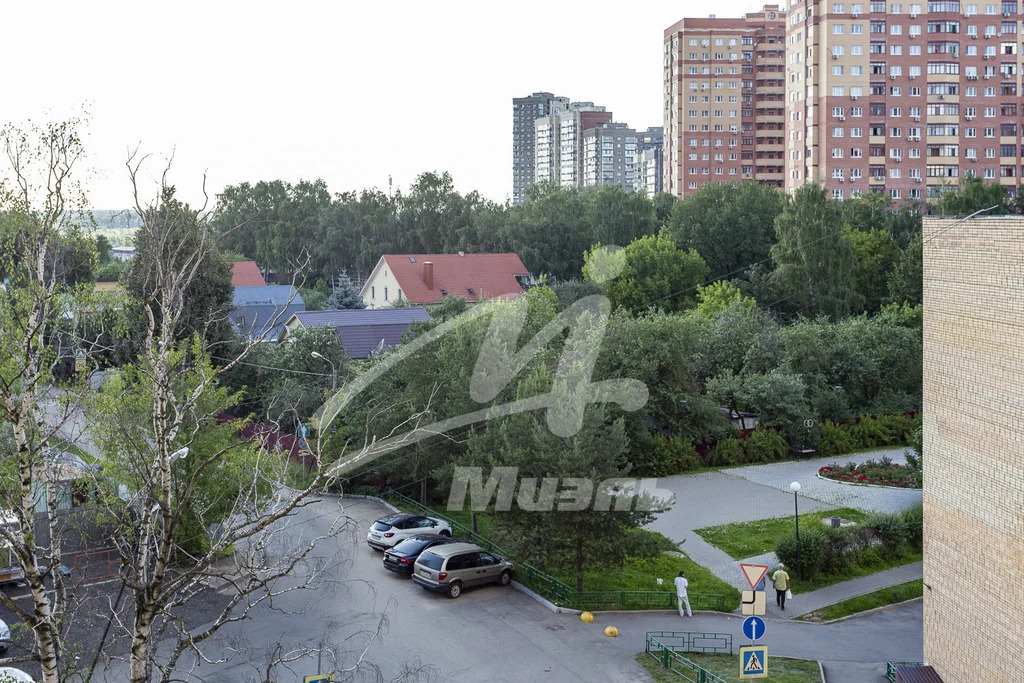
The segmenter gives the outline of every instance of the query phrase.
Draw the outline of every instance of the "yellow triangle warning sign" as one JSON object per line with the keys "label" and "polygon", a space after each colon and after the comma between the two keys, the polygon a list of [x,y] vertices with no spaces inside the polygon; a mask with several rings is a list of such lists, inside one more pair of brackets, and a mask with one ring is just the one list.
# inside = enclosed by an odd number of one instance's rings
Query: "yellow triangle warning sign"
{"label": "yellow triangle warning sign", "polygon": [[750,653],[749,657],[744,667],[744,673],[750,674],[753,673],[762,673],[765,671],[758,652],[755,651]]}

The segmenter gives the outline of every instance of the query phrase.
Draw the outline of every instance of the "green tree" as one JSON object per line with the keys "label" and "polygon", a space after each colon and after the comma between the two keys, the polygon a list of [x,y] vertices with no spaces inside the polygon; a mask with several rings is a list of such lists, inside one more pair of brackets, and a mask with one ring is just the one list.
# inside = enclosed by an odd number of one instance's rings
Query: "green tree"
{"label": "green tree", "polygon": [[706,286],[698,286],[698,302],[697,309],[700,314],[707,318],[713,318],[722,313],[731,306],[738,305],[749,311],[753,311],[756,307],[756,301],[752,298],[743,296],[739,288],[724,281],[719,280]]}
{"label": "green tree", "polygon": [[597,245],[585,254],[584,278],[595,283],[604,277],[599,274],[606,261],[612,268],[621,265],[621,272],[615,277],[599,283],[603,291],[616,307],[638,313],[653,307],[668,311],[685,310],[696,306],[696,288],[708,274],[707,265],[695,250],[684,251],[678,248],[670,237],[665,234],[642,236],[617,252],[609,253]]}
{"label": "green tree", "polygon": [[668,226],[668,232],[682,249],[695,249],[705,260],[713,277],[725,277],[738,275],[753,263],[766,260],[775,241],[775,219],[783,211],[784,195],[776,189],[751,180],[738,183],[709,183],[680,201],[674,202]]}
{"label": "green tree", "polygon": [[326,282],[323,278],[319,278],[312,287],[300,287],[299,292],[307,311],[321,311],[328,308],[328,301],[330,294],[328,290]]}
{"label": "green tree", "polygon": [[1007,200],[1007,187],[998,183],[987,183],[975,174],[965,176],[958,187],[946,189],[940,197],[936,205],[938,213],[953,216],[966,216],[981,210],[996,207],[985,213],[989,215],[1008,214],[1012,212]]}
{"label": "green tree", "polygon": [[332,310],[351,309],[364,309],[366,305],[360,293],[360,290],[354,284],[345,270],[342,270],[327,302],[328,307]]}
{"label": "green tree", "polygon": [[825,188],[819,185],[810,184],[800,187],[786,202],[785,209],[775,222],[778,241],[771,251],[780,288],[785,297],[783,309],[814,316],[821,315],[842,319],[860,308],[863,296],[857,291],[856,274],[856,254],[852,245],[844,233],[839,202],[828,198]]}
{"label": "green tree", "polygon": [[[231,282],[231,268],[218,250],[215,236],[198,212],[175,198],[174,187],[163,187],[159,203],[142,210],[144,223],[135,235],[136,253],[124,283],[125,291],[137,302],[168,300],[178,302],[175,308],[176,324],[188,334],[196,333],[212,341],[226,340],[230,335],[227,316],[233,304],[233,288]],[[194,272],[183,291],[167,291],[165,272],[188,269]],[[136,329],[141,330],[146,324],[139,309],[133,308],[136,313]],[[152,310],[162,310],[158,305]]]}
{"label": "green tree", "polygon": [[105,265],[111,261],[112,246],[109,240],[106,236],[100,234],[95,237],[96,245],[96,251],[99,265]]}
{"label": "green tree", "polygon": [[898,303],[921,304],[923,294],[923,244],[922,239],[919,234],[900,254],[887,277],[888,301]]}
{"label": "green tree", "polygon": [[872,313],[876,312],[889,295],[888,279],[903,254],[887,230],[879,229],[867,231],[848,229],[844,235],[851,245],[856,256],[856,288],[863,300],[861,311]]}
{"label": "green tree", "polygon": [[618,185],[602,185],[593,189],[589,189],[582,194],[585,205],[585,220],[589,228],[589,233],[592,243],[625,246],[640,237],[656,233],[662,227],[657,223],[653,203],[642,194],[628,191]]}
{"label": "green tree", "polygon": [[[553,510],[541,504],[536,511],[532,506],[541,496],[529,484],[545,477],[584,478],[595,490],[596,498],[608,497],[611,492],[604,480],[628,476],[630,468],[624,456],[627,440],[622,420],[609,421],[602,406],[592,406],[586,410],[582,430],[568,439],[553,435],[541,417],[534,413],[525,413],[489,422],[484,429],[471,435],[468,456],[475,464],[518,468],[519,481],[515,503],[510,511],[494,517],[500,536],[534,562],[559,569],[574,576],[577,590],[585,590],[584,575],[589,568],[613,569],[623,563],[632,544],[630,531],[652,520],[654,514],[641,508],[622,511],[594,509],[591,498],[582,506],[556,505]],[[519,384],[518,397],[525,398],[552,387],[550,372],[540,368]],[[644,501],[632,495],[635,507],[643,508]]]}

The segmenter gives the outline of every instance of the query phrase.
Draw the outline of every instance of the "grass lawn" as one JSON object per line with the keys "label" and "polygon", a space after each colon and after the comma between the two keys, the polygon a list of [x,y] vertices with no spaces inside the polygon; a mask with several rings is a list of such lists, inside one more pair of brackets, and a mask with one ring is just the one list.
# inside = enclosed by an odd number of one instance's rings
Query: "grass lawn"
{"label": "grass lawn", "polygon": [[[794,530],[794,518],[790,516],[702,528],[695,530],[703,539],[725,552],[735,559],[740,560],[773,551],[777,540]],[[867,513],[853,508],[841,508],[841,509],[808,513],[800,515],[800,526],[820,525],[823,518],[835,515],[858,522],[866,518]]]}
{"label": "grass lawn", "polygon": [[818,622],[836,619],[872,609],[902,602],[916,598],[921,597],[923,593],[923,580],[918,579],[840,602],[800,617],[797,619]]}
{"label": "grass lawn", "polygon": [[[711,571],[688,558],[664,554],[651,558],[627,558],[624,566],[612,569],[596,569],[584,572],[584,591],[657,591],[674,593],[673,580],[680,570],[685,571],[689,582],[689,592],[691,596],[691,606],[695,609],[701,608],[696,602],[693,594],[722,594],[725,598],[724,611],[732,611],[738,608],[740,595],[735,588],[713,575]],[[555,576],[570,586],[575,587],[575,575],[565,572],[554,572]],[[663,585],[657,585],[657,578],[663,578]],[[655,608],[665,609],[664,604]]]}
{"label": "grass lawn", "polygon": [[[821,683],[820,669],[817,661],[785,658],[768,656],[768,679],[774,683]],[[679,653],[684,657],[705,669],[731,683],[740,683],[739,672],[739,654],[731,654]],[[636,656],[636,661],[650,673],[655,683],[672,683],[688,680],[662,666],[660,662],[647,653],[641,653]]]}

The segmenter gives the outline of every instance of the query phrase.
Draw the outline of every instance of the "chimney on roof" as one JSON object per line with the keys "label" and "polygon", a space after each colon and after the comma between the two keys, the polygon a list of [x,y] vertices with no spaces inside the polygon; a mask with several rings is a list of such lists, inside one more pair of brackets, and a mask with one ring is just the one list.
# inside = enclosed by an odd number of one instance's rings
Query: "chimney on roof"
{"label": "chimney on roof", "polygon": [[433,290],[434,286],[433,273],[433,263],[429,261],[423,262],[423,276],[424,282],[428,290]]}

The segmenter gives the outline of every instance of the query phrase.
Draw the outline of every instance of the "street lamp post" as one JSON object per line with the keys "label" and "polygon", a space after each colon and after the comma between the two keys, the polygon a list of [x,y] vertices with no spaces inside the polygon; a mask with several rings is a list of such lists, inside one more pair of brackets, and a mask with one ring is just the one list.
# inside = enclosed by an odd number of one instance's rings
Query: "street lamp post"
{"label": "street lamp post", "polygon": [[798,493],[801,488],[800,482],[795,481],[790,484],[790,488],[794,494],[795,523],[796,541],[797,571],[798,580],[802,581],[802,570],[800,556],[799,523],[798,500]]}
{"label": "street lamp post", "polygon": [[336,391],[337,373],[336,374],[335,364],[329,359],[317,351],[314,351],[310,353],[312,357],[319,359],[329,364],[331,368],[332,378],[332,392]]}
{"label": "street lamp post", "polygon": [[840,421],[841,417],[841,399],[842,385],[836,385],[833,387],[836,393],[836,424],[838,425]]}

